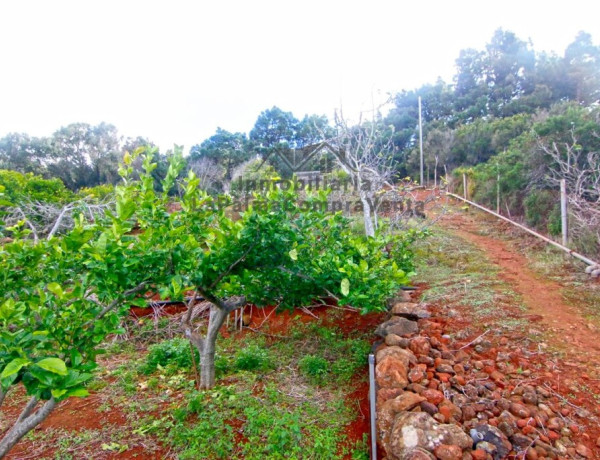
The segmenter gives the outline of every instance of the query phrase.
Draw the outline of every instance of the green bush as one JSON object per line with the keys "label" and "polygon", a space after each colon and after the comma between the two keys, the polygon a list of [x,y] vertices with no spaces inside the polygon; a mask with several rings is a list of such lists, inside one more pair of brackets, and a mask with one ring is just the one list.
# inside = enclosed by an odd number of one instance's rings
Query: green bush
{"label": "green bush", "polygon": [[[149,374],[156,370],[158,366],[165,367],[169,367],[173,369],[179,368],[188,369],[192,367],[192,358],[190,346],[190,342],[186,339],[182,338],[176,338],[151,345],[145,363],[142,367],[142,373]],[[196,362],[199,362],[198,352],[195,350]]]}
{"label": "green bush", "polygon": [[336,382],[341,383],[348,383],[352,378],[360,369],[365,367],[367,363],[367,358],[371,348],[370,344],[367,341],[358,339],[349,339],[343,342],[344,357],[336,360],[332,365],[332,373]]}
{"label": "green bush", "polygon": [[223,376],[223,375],[227,374],[230,370],[230,363],[228,359],[226,357],[217,355],[215,359],[215,373],[217,377]]}
{"label": "green bush", "polygon": [[544,229],[547,227],[550,214],[556,208],[557,200],[556,194],[549,190],[537,190],[530,193],[524,200],[525,214],[525,218],[528,225],[537,229]]}
{"label": "green bush", "polygon": [[24,201],[37,201],[49,203],[60,203],[73,199],[73,194],[66,188],[61,180],[55,178],[51,179],[46,179],[31,173],[23,174],[15,171],[7,170],[0,170],[0,185],[4,187],[4,198],[13,204],[17,204]]}
{"label": "green bush", "polygon": [[557,203],[552,210],[548,217],[547,227],[550,234],[554,236],[559,236],[562,232],[562,225],[561,216],[560,205],[561,204]]}
{"label": "green bush", "polygon": [[269,355],[267,350],[257,345],[253,344],[237,352],[235,360],[235,367],[240,370],[266,370],[271,367]]}
{"label": "green bush", "polygon": [[77,195],[79,197],[82,199],[87,199],[85,198],[102,201],[106,199],[114,194],[115,190],[115,186],[111,184],[104,184],[91,187],[84,187],[78,190]]}
{"label": "green bush", "polygon": [[316,383],[321,383],[329,371],[330,364],[325,358],[318,356],[311,355],[307,355],[302,358],[298,363],[299,368],[302,374],[303,374],[311,380]]}
{"label": "green bush", "polygon": [[244,445],[246,456],[250,458],[298,458],[302,452],[300,445],[303,438],[301,416],[297,413],[291,413],[265,408],[249,407],[244,410],[247,420],[245,429],[249,442]]}

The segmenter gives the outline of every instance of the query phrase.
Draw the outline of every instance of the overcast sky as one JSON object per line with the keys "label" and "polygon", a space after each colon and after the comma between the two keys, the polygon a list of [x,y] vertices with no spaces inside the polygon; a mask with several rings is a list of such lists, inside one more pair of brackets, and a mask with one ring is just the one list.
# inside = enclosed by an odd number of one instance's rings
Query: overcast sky
{"label": "overcast sky", "polygon": [[331,115],[341,104],[350,115],[369,108],[373,97],[435,81],[438,76],[450,82],[459,51],[467,47],[482,49],[498,27],[513,31],[522,39],[530,39],[536,51],[555,51],[560,55],[581,29],[591,33],[596,44],[600,41],[600,4],[589,0],[550,1],[506,0],[501,2],[469,1],[310,1],[139,1],[135,0],[21,1],[0,0],[0,136],[17,131],[40,137],[72,122],[113,123],[124,136],[145,136],[167,150],[175,143],[189,147],[212,135],[218,126],[231,131],[249,132],[260,112],[275,105],[300,117],[308,113]]}

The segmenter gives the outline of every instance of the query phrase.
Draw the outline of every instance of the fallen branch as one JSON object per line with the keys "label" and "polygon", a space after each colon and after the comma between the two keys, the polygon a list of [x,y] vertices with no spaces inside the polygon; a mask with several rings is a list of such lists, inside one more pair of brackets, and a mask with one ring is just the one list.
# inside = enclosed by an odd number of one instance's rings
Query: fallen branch
{"label": "fallen branch", "polygon": [[492,330],[490,328],[470,342],[456,350],[452,350],[455,351],[459,351],[464,349],[468,347],[476,342],[487,334]]}

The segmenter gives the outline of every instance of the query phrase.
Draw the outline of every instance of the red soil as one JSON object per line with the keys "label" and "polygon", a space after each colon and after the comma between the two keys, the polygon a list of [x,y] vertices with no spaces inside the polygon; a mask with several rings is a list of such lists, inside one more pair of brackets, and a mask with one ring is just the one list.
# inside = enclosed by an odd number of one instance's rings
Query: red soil
{"label": "red soil", "polygon": [[[511,351],[512,363],[523,371],[530,370],[531,375],[518,381],[510,380],[508,389],[512,390],[517,385],[524,384],[549,386],[554,393],[551,408],[568,412],[571,418],[577,411],[581,414],[574,418],[580,426],[580,433],[572,437],[575,443],[583,443],[596,455],[600,455],[596,442],[600,442],[600,406],[597,401],[600,396],[600,374],[597,367],[600,362],[600,337],[597,331],[588,327],[589,323],[575,305],[566,302],[561,293],[563,287],[558,282],[542,278],[528,268],[528,261],[519,250],[508,243],[480,233],[482,221],[472,216],[457,212],[442,217],[441,225],[452,230],[460,237],[476,245],[500,270],[499,276],[522,298],[527,311],[523,312],[518,305],[497,305],[503,309],[503,314],[488,318],[484,321],[489,329],[494,329],[499,316],[526,319],[532,327],[544,332],[544,341],[552,348],[561,350],[565,353],[564,357],[553,356],[539,348],[531,350],[526,358],[520,346],[524,338],[522,333],[504,333],[509,345],[505,347],[499,343],[499,337],[487,336],[494,346],[484,353],[478,354],[470,351],[471,359],[483,360],[488,359],[495,360],[499,351]],[[446,317],[433,319],[442,325],[444,333],[453,333],[464,329],[470,323]],[[496,226],[501,230],[507,230],[503,224],[486,221],[485,226]],[[463,340],[465,345],[478,336],[482,330]],[[524,234],[523,239],[530,238]]]}
{"label": "red soil", "polygon": [[[292,326],[300,322],[307,323],[321,319],[326,327],[336,327],[345,335],[358,331],[371,331],[386,318],[384,313],[374,313],[363,315],[354,311],[346,311],[333,317],[330,310],[337,307],[321,306],[294,310],[274,311],[275,307],[267,307],[260,309],[248,306],[244,309],[247,325],[238,336],[242,337],[247,334],[256,334],[252,329],[258,330],[263,328],[274,340],[289,333]],[[111,407],[109,411],[102,412],[98,411],[100,404],[99,399],[93,395],[84,399],[72,398],[61,403],[43,424],[36,428],[36,432],[51,429],[62,429],[76,432],[85,429],[99,429],[109,424],[123,426],[127,425],[126,416],[115,407]],[[368,383],[364,377],[369,369],[365,365],[364,372],[358,373],[351,385],[355,390],[347,396],[348,405],[356,409],[357,418],[345,428],[344,433],[347,439],[346,445],[350,448],[363,439],[363,435],[370,432]],[[134,446],[122,453],[99,452],[99,457],[126,459],[137,458],[152,459],[166,458],[168,451],[161,451],[151,454],[144,450],[143,446]],[[7,458],[11,459],[38,458],[42,456],[52,456],[55,449],[50,448],[31,456],[34,446],[31,442],[20,442]],[[132,307],[132,314],[139,317],[154,314],[153,308]],[[231,419],[230,424],[238,434],[237,439],[243,442],[243,433],[240,432],[242,421]],[[177,305],[164,307],[164,314],[175,314],[186,309]],[[17,416],[18,408],[9,406],[5,412],[6,416],[12,418]],[[225,325],[220,333],[225,337],[231,334]],[[233,312],[229,321],[233,323]]]}
{"label": "red soil", "polygon": [[522,297],[532,319],[539,321],[544,329],[553,332],[552,336],[560,347],[569,346],[567,352],[569,359],[586,366],[598,367],[600,363],[600,338],[598,333],[588,327],[589,321],[582,317],[576,306],[566,303],[561,292],[563,287],[557,282],[537,276],[528,266],[528,262],[524,255],[501,240],[478,233],[479,227],[475,218],[457,212],[444,216],[441,222],[445,227],[452,229],[461,237],[473,243],[484,252],[489,259],[500,268],[499,276],[505,281]]}

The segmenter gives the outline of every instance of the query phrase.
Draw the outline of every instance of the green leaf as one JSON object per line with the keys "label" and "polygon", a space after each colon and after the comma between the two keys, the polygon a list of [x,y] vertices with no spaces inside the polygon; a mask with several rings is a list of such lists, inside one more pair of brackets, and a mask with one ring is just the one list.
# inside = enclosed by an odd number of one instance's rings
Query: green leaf
{"label": "green leaf", "polygon": [[6,366],[0,375],[0,379],[4,379],[10,376],[19,372],[21,368],[30,364],[31,364],[31,361],[25,358],[16,358],[9,362]]}
{"label": "green leaf", "polygon": [[95,245],[99,255],[102,255],[106,254],[107,240],[108,237],[106,233],[103,233],[98,239]]}
{"label": "green leaf", "polygon": [[134,299],[133,299],[129,302],[130,304],[131,305],[144,308],[150,306],[147,304],[149,304],[148,300],[144,298],[136,298]]}
{"label": "green leaf", "polygon": [[56,399],[57,399],[64,395],[68,391],[65,389],[52,389],[51,392],[52,396]]}
{"label": "green leaf", "polygon": [[29,373],[42,384],[42,386],[50,388],[55,386],[55,380],[61,377],[55,374],[34,366],[29,369]]}
{"label": "green leaf", "polygon": [[293,261],[297,261],[298,257],[298,254],[296,249],[291,249],[288,254]]}
{"label": "green leaf", "polygon": [[77,388],[75,389],[71,389],[66,392],[66,396],[71,397],[71,396],[76,397],[85,397],[89,396],[89,392],[86,389],[82,388]]}
{"label": "green leaf", "polygon": [[81,354],[78,350],[74,349],[73,348],[70,352],[70,354],[71,362],[72,366],[79,366],[83,360],[83,358]]}
{"label": "green leaf", "polygon": [[55,373],[59,375],[67,375],[68,372],[64,361],[58,358],[46,358],[36,363],[37,366],[47,371]]}
{"label": "green leaf", "polygon": [[54,294],[59,298],[62,298],[64,295],[62,288],[58,283],[54,282],[47,284],[47,289]]}
{"label": "green leaf", "polygon": [[350,291],[350,283],[348,279],[346,278],[344,278],[341,282],[341,292],[344,296],[348,296]]}

